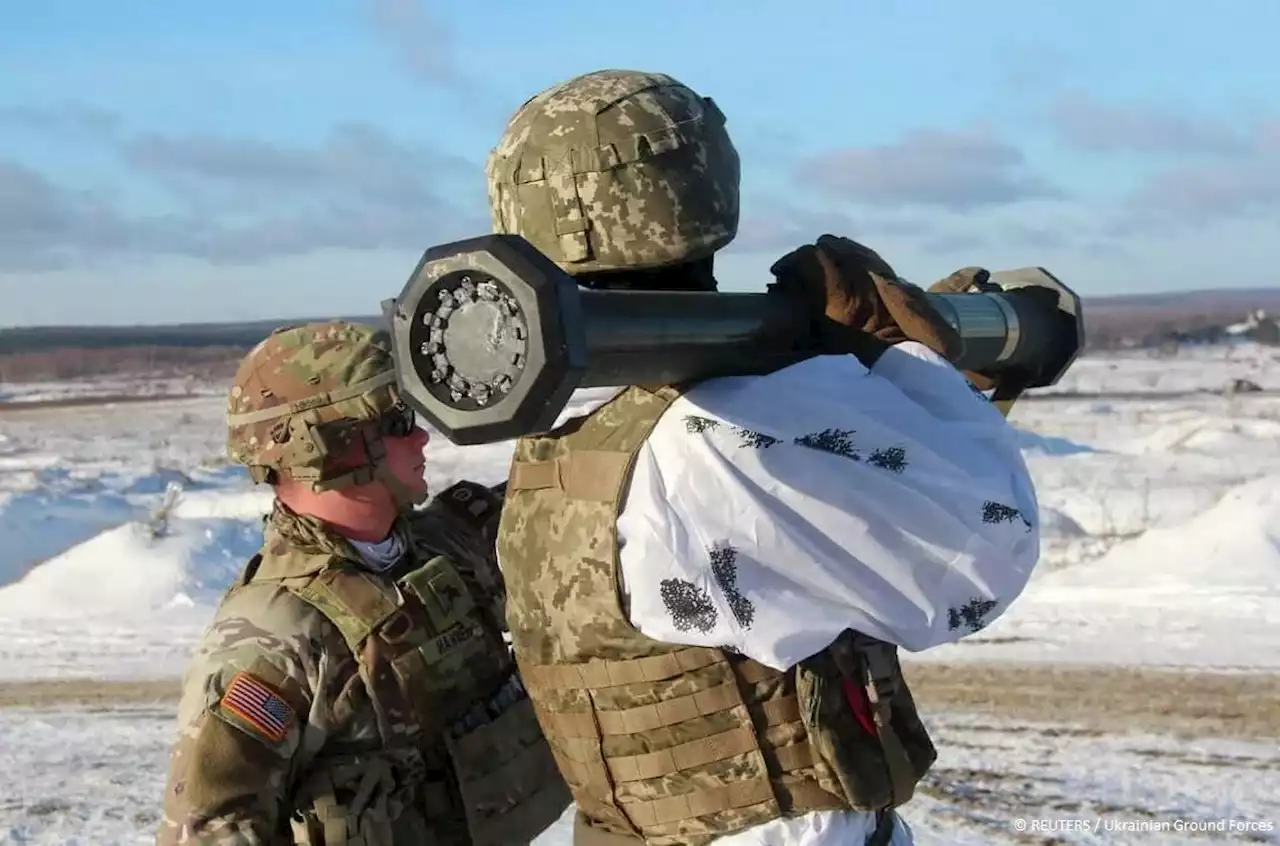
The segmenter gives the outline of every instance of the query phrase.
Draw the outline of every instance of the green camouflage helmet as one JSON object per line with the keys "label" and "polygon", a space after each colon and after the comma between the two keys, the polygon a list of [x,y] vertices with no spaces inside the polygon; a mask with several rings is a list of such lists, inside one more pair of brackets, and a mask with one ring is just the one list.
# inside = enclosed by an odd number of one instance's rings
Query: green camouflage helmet
{"label": "green camouflage helmet", "polygon": [[728,245],[736,235],[739,221],[740,158],[725,128],[725,118],[714,102],[664,74],[603,69],[563,82],[531,98],[513,116],[485,165],[493,230],[521,235],[570,274],[654,268],[703,258]]}
{"label": "green camouflage helmet", "polygon": [[[255,482],[275,482],[282,475],[310,483],[313,490],[326,490],[378,480],[388,482],[398,497],[404,492],[384,466],[383,434],[407,434],[414,418],[400,399],[387,333],[354,323],[335,321],[285,327],[275,331],[249,352],[238,368],[228,398],[228,452],[231,459],[248,467]],[[357,438],[364,438],[367,460],[362,466],[346,463],[335,470],[330,459],[347,455]]]}

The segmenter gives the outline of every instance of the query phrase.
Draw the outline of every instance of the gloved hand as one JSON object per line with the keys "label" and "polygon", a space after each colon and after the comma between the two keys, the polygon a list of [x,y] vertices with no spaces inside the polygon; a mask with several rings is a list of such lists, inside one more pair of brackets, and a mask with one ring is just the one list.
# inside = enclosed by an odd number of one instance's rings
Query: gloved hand
{"label": "gloved hand", "polygon": [[[989,271],[982,267],[971,266],[957,270],[930,286],[928,290],[931,293],[962,293],[985,290],[988,286]],[[997,386],[997,380],[976,371],[963,371],[965,376],[980,390],[987,391]]]}
{"label": "gloved hand", "polygon": [[[847,238],[827,234],[818,238],[815,244],[803,246],[783,256],[769,269],[777,279],[776,288],[802,298],[814,314],[871,336],[884,346],[911,340],[922,343],[949,360],[960,354],[961,342],[957,333],[929,303],[923,291],[900,281],[891,266],[873,250]],[[865,364],[867,358],[859,353]]]}

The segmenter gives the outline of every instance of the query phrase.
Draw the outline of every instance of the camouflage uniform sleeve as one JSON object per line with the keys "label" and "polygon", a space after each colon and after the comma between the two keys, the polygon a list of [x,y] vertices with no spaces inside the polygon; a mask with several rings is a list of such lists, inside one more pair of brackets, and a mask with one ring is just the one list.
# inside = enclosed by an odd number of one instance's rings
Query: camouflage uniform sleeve
{"label": "camouflage uniform sleeve", "polygon": [[257,846],[279,842],[280,832],[287,829],[291,809],[284,807],[294,778],[333,730],[330,708],[322,707],[325,691],[340,682],[333,676],[332,637],[322,629],[323,618],[292,596],[272,586],[250,585],[227,598],[196,650],[185,676],[178,716],[178,735],[171,753],[162,820],[156,842],[160,846]]}

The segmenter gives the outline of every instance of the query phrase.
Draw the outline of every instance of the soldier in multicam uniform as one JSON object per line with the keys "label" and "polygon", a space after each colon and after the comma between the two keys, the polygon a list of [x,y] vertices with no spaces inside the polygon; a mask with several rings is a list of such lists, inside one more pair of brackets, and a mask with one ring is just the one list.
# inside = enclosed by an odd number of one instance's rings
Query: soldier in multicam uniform
{"label": "soldier in multicam uniform", "polygon": [[504,592],[491,550],[501,497],[483,485],[462,480],[427,503],[422,451],[429,438],[400,400],[385,334],[357,324],[330,322],[285,328],[270,335],[244,358],[229,394],[229,454],[276,493],[260,550],[224,597],[187,670],[157,843],[231,846],[421,846],[425,844],[527,844],[564,812],[571,801],[534,716],[504,639]]}
{"label": "soldier in multicam uniform", "polygon": [[[903,676],[897,653],[952,642],[994,620],[1022,590],[1038,557],[1035,492],[1010,426],[979,389],[995,384],[980,374],[961,375],[950,363],[960,340],[917,288],[902,283],[881,256],[851,240],[825,236],[784,256],[772,268],[778,287],[812,305],[815,327],[832,352],[766,375],[704,380],[695,384],[626,386],[555,429],[517,440],[498,538],[498,554],[508,591],[508,621],[523,679],[577,804],[576,846],[911,843],[911,830],[894,810],[908,800],[937,757]],[[738,226],[739,160],[715,103],[664,74],[611,70],[585,74],[537,94],[515,113],[487,162],[490,207],[496,231],[520,234],[589,289],[715,290],[714,254],[733,240]],[[985,270],[966,267],[934,286],[954,292],[984,280]]]}

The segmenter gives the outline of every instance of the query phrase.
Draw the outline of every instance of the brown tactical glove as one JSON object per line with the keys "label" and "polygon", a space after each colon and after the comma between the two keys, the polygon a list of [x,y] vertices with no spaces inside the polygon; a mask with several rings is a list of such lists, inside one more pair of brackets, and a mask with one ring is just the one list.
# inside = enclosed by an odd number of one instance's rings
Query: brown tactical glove
{"label": "brown tactical glove", "polygon": [[[928,288],[929,293],[963,293],[980,291],[986,288],[990,273],[986,269],[974,266],[958,269]],[[980,390],[985,391],[993,389],[997,383],[995,379],[975,371],[964,371],[964,375]]]}
{"label": "brown tactical glove", "polygon": [[819,237],[814,245],[805,245],[780,258],[770,269],[778,281],[777,287],[802,297],[814,314],[871,336],[880,342],[880,348],[910,340],[922,343],[949,360],[960,354],[961,344],[958,334],[929,303],[923,290],[900,281],[891,266],[874,251],[850,239],[827,234]]}

